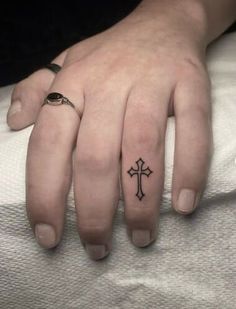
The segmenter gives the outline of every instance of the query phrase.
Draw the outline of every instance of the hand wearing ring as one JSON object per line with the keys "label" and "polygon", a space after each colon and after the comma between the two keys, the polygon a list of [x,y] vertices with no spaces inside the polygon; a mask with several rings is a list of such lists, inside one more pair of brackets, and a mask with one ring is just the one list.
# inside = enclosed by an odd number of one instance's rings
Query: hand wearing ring
{"label": "hand wearing ring", "polygon": [[[167,192],[172,198],[172,206],[179,214],[190,214],[196,209],[205,186],[211,156],[212,144],[210,92],[210,84],[203,56],[204,44],[198,24],[190,32],[191,24],[200,18],[187,18],[189,12],[185,8],[177,13],[170,11],[164,0],[165,14],[159,16],[159,9],[150,12],[158,15],[148,21],[146,17],[136,19],[134,14],[107,31],[78,43],[53,61],[63,67],[58,74],[53,74],[48,69],[40,70],[17,86],[13,95],[13,101],[22,101],[29,98],[18,118],[15,113],[9,121],[13,129],[18,129],[36,121],[31,133],[28,148],[26,167],[26,206],[28,217],[38,243],[45,248],[55,247],[61,240],[63,232],[68,193],[73,181],[77,226],[80,239],[90,257],[96,261],[108,255],[112,248],[113,221],[117,210],[121,183],[124,200],[124,217],[129,237],[135,246],[144,247],[154,242],[157,237],[157,230],[164,184],[165,138],[168,117],[175,116],[176,132],[172,187],[171,192]],[[83,117],[75,117],[70,107],[79,106]],[[167,16],[179,28],[174,32],[167,20]],[[37,92],[32,85],[38,85]],[[64,108],[59,105],[71,105]]]}

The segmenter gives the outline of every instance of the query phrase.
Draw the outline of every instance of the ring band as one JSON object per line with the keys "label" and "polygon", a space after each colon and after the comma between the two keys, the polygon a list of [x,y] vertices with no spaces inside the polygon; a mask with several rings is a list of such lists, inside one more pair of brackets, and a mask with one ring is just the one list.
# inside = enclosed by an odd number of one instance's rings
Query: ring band
{"label": "ring band", "polygon": [[45,98],[43,103],[41,107],[47,104],[51,105],[56,106],[60,105],[65,104],[69,105],[75,109],[75,107],[73,103],[67,98],[62,95],[62,94],[55,92],[51,93],[50,92],[46,98]]}
{"label": "ring band", "polygon": [[54,73],[56,74],[61,70],[61,66],[55,63],[50,63],[44,66],[44,68],[46,68],[50,70]]}

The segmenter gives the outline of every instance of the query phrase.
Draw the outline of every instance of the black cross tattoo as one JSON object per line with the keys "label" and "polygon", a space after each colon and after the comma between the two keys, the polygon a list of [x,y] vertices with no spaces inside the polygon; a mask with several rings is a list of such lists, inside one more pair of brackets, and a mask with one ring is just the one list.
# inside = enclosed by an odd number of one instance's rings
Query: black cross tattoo
{"label": "black cross tattoo", "polygon": [[137,191],[136,196],[139,198],[140,202],[145,195],[143,192],[142,187],[142,175],[149,177],[151,173],[153,173],[153,171],[151,171],[149,167],[143,169],[144,162],[145,163],[142,159],[143,158],[138,158],[140,159],[136,161],[137,167],[137,169],[135,169],[132,167],[126,172],[132,177],[135,175],[137,175]]}

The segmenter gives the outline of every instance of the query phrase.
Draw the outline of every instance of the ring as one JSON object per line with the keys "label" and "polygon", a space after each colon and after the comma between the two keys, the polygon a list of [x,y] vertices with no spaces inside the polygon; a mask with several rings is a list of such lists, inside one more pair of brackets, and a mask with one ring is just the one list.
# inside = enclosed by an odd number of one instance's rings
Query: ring
{"label": "ring", "polygon": [[69,105],[75,109],[75,107],[73,103],[67,98],[62,95],[62,94],[55,92],[49,94],[48,95],[44,100],[44,102],[41,107],[47,104],[51,105],[56,106],[60,105],[65,104]]}
{"label": "ring", "polygon": [[54,73],[56,74],[61,70],[61,66],[55,63],[50,63],[44,66],[44,68],[46,68],[50,70]]}

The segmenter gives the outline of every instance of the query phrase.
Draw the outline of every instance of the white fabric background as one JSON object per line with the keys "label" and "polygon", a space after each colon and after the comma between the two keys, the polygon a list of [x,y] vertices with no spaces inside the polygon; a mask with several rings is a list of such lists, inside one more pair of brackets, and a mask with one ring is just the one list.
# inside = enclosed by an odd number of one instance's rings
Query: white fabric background
{"label": "white fabric background", "polygon": [[176,309],[211,309],[236,309],[236,304],[236,190],[236,33],[223,36],[208,49],[208,67],[212,82],[214,152],[207,185],[203,198],[196,213],[187,218],[177,214],[171,208],[171,187],[174,147],[174,118],[169,118],[166,136],[166,153],[165,186],[161,211],[159,235],[157,241],[149,247],[141,249],[134,247],[127,236],[123,216],[123,202],[120,203],[114,226],[113,239],[113,249],[109,257],[99,262],[90,261],[80,242],[76,229],[74,203],[72,187],[68,199],[67,221],[62,242],[55,250],[49,251],[40,248],[35,242],[25,215],[25,164],[28,141],[33,125],[19,132],[10,131],[5,120],[10,101],[11,86],[0,89],[0,263],[0,308],[8,309],[69,308],[120,308],[141,309],[145,308]]}

